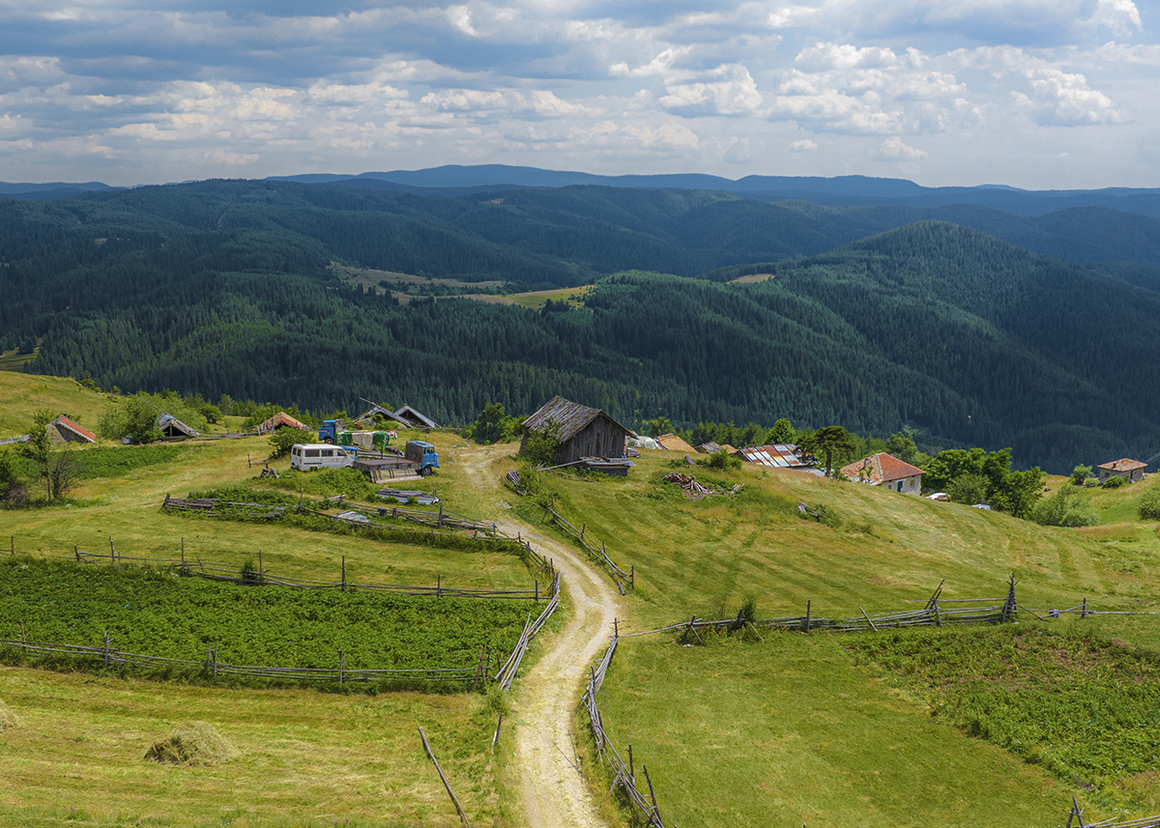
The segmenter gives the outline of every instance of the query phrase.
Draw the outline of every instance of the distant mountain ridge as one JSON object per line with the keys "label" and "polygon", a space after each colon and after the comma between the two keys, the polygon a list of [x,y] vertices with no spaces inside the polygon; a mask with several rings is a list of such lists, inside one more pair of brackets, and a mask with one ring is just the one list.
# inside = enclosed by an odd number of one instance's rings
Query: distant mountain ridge
{"label": "distant mountain ridge", "polygon": [[[926,187],[909,180],[853,175],[832,177],[751,175],[735,180],[710,174],[682,173],[614,176],[522,166],[489,164],[485,165],[447,165],[417,170],[372,171],[355,174],[309,173],[270,177],[264,180],[329,185],[372,190],[381,189],[453,197],[475,193],[524,188],[551,189],[577,185],[656,190],[692,190],[719,191],[767,202],[795,199],[830,206],[890,206],[932,208],[961,204],[987,207],[1022,216],[1038,216],[1074,207],[1100,207],[1160,218],[1160,188],[1132,188],[1114,187],[1090,190],[1027,190],[1004,185]],[[0,197],[42,200],[64,198],[83,192],[114,189],[98,182],[79,183],[13,184],[0,182]]]}

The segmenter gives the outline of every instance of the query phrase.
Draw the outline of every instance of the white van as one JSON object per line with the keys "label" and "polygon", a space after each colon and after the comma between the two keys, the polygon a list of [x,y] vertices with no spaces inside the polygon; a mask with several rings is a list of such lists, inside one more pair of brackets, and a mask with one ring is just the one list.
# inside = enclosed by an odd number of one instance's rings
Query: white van
{"label": "white van", "polygon": [[304,471],[321,468],[343,468],[351,466],[357,457],[356,450],[335,445],[318,443],[319,444],[294,444],[291,449],[291,459],[290,468]]}

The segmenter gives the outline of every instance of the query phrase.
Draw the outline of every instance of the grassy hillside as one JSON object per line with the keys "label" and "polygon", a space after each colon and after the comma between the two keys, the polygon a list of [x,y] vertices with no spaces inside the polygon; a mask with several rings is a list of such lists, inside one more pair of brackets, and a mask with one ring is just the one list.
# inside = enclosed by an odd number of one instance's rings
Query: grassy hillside
{"label": "grassy hillside", "polygon": [[6,401],[0,407],[0,440],[29,432],[33,412],[42,409],[51,410],[55,415],[66,414],[90,430],[95,430],[97,422],[106,405],[106,398],[101,393],[83,386],[74,379],[5,371],[0,371],[0,400]]}
{"label": "grassy hillside", "polygon": [[[895,671],[885,656],[855,652],[846,636],[788,634],[684,648],[666,634],[625,639],[601,695],[605,724],[618,748],[633,744],[637,771],[647,763],[666,822],[683,826],[816,825],[1061,825],[1073,794],[1088,808],[1084,819],[1160,813],[1160,787],[1153,774],[1111,770],[1093,784],[1059,776],[1048,763],[968,728],[916,682],[930,665]],[[808,599],[814,616],[845,617],[921,606],[944,578],[943,598],[1001,598],[1013,573],[1021,605],[1038,609],[1075,607],[1085,596],[1093,610],[1160,611],[1160,540],[1157,523],[1138,520],[1133,509],[1143,487],[1091,492],[1104,524],[1080,531],[1046,528],[998,514],[800,474],[747,466],[729,473],[689,467],[674,453],[646,451],[628,478],[619,480],[546,473],[540,476],[557,509],[607,548],[618,564],[635,567],[638,591],[626,598],[620,631],[642,631],[693,616],[730,616],[751,596],[761,617],[801,614]],[[21,721],[0,740],[4,765],[14,770],[0,784],[0,815],[25,825],[52,824],[75,811],[94,825],[154,815],[185,825],[212,825],[224,815],[253,824],[446,824],[449,815],[414,739],[417,723],[442,740],[458,793],[476,823],[511,824],[511,793],[501,782],[506,761],[486,753],[496,715],[481,698],[393,695],[359,700],[308,693],[185,687],[6,668],[0,671],[0,697]],[[261,486],[247,458],[264,457],[264,440],[206,443],[119,476],[87,480],[70,503],[46,509],[0,510],[0,537],[15,535],[18,549],[35,554],[107,549],[110,535],[122,554],[176,555],[184,538],[187,553],[240,567],[261,550],[266,568],[301,577],[334,579],[345,555],[349,577],[381,580],[503,585],[527,580],[527,571],[513,559],[313,533],[288,527],[190,519],[160,512],[162,497],[233,483]],[[518,466],[514,445],[474,447],[452,434],[434,432],[442,468],[431,480],[450,509],[483,518],[514,516],[543,526],[543,510],[500,485],[503,473]],[[143,764],[147,744],[189,718],[208,721],[239,747],[241,758],[225,765],[175,771]],[[1028,626],[1089,633],[1098,641],[1154,661],[1160,651],[1160,622],[1148,614],[1047,622],[1023,613],[1011,636]],[[739,492],[692,501],[660,477],[679,467],[720,492],[741,485]],[[1106,674],[1061,648],[1055,661],[1090,682]],[[16,421],[24,416],[27,386],[0,399],[0,413]],[[830,523],[801,520],[797,503],[828,508]],[[1160,741],[1160,725],[1150,719],[1135,723],[1137,739]],[[592,788],[605,797],[610,780],[596,778]],[[957,668],[956,681],[973,678],[970,669]],[[94,788],[110,791],[100,802],[88,795]],[[1152,689],[1156,679],[1144,675],[1136,685]]]}

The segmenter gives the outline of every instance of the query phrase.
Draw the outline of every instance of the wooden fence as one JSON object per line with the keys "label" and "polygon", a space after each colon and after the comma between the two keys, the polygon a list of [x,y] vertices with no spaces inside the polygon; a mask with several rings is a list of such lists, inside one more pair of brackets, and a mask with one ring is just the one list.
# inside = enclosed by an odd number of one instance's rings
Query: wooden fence
{"label": "wooden fence", "polygon": [[558,607],[560,594],[560,574],[556,572],[550,590],[552,594],[552,598],[538,617],[533,621],[529,619],[526,623],[518,641],[507,661],[499,669],[494,676],[502,691],[509,691],[523,657],[527,650],[532,638],[536,635]]}
{"label": "wooden fence", "polygon": [[[626,637],[672,631],[723,630],[738,630],[748,626],[754,629],[809,632],[821,631],[838,632],[859,632],[916,627],[939,627],[972,624],[997,624],[1014,620],[1018,607],[1016,600],[1015,581],[1012,575],[1006,599],[941,599],[942,583],[936,590],[923,609],[871,615],[860,608],[861,616],[844,619],[829,619],[812,616],[812,602],[807,601],[806,615],[765,619],[745,619],[740,611],[734,619],[705,620],[697,617],[657,629],[634,633],[625,633]],[[1086,614],[1093,615],[1097,613],[1086,609],[1086,600],[1083,608]]]}
{"label": "wooden fence", "polygon": [[[587,532],[584,526],[578,529],[549,506],[542,506],[548,513],[550,521],[562,529],[578,541],[591,559],[606,569],[612,577],[622,595],[624,595],[626,585],[629,590],[634,590],[635,580],[634,565],[626,572],[608,556],[605,543],[601,542],[598,547]],[[511,470],[505,478],[515,491],[521,495],[525,492],[517,472]]]}
{"label": "wooden fence", "polygon": [[106,667],[121,666],[152,669],[173,668],[214,677],[225,675],[322,683],[374,682],[387,680],[404,681],[408,683],[449,684],[471,687],[480,685],[488,680],[485,662],[468,667],[395,670],[383,669],[345,669],[343,651],[338,649],[334,668],[290,668],[286,667],[234,665],[218,661],[216,646],[210,646],[205,661],[196,661],[129,653],[114,648],[106,634],[104,647],[96,647],[16,640],[0,640],[0,644],[29,653],[43,655],[61,655],[102,664]]}
{"label": "wooden fence", "polygon": [[648,788],[647,797],[637,786],[631,744],[628,749],[628,762],[625,761],[609,739],[605,731],[598,705],[597,696],[618,645],[619,636],[614,633],[613,639],[598,665],[591,670],[589,680],[582,701],[589,714],[589,722],[596,746],[598,756],[602,766],[607,762],[615,776],[609,793],[618,788],[622,791],[635,811],[639,812],[647,825],[656,828],[665,828],[659,813],[654,790],[645,765],[641,764]]}

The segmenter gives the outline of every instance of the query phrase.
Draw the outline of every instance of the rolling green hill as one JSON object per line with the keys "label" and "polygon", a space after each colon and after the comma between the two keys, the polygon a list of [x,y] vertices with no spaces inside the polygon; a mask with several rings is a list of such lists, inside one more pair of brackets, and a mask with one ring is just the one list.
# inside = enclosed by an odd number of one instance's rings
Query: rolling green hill
{"label": "rolling green hill", "polygon": [[[47,203],[0,201],[0,351],[41,337],[35,372],[93,378],[99,385],[218,394],[332,410],[358,406],[358,397],[414,401],[441,422],[466,423],[489,401],[528,414],[557,392],[607,409],[630,424],[663,414],[682,426],[704,420],[771,423],[782,415],[805,427],[835,423],[883,435],[914,426],[928,447],[959,445],[1013,446],[1015,463],[1061,471],[1126,455],[1151,456],[1160,442],[1155,422],[1157,283],[1153,266],[1124,261],[1085,268],[1033,253],[949,222],[916,222],[872,236],[920,215],[909,208],[830,209],[801,202],[762,204],[723,194],[580,187],[444,199],[291,183],[210,181],[198,184],[101,193]],[[455,275],[461,284],[482,279],[516,285],[578,285],[624,266],[673,271],[675,278],[633,272],[601,278],[580,309],[554,303],[538,311],[453,300],[418,299],[403,307],[373,286],[349,285],[330,264],[337,259],[394,272]],[[1026,220],[966,206],[940,209],[948,216],[981,223],[1050,250],[1068,239],[1076,256],[1152,258],[1151,219],[1094,208]],[[777,274],[761,284],[723,283],[748,271]]]}

